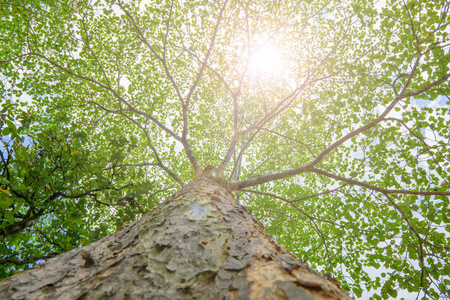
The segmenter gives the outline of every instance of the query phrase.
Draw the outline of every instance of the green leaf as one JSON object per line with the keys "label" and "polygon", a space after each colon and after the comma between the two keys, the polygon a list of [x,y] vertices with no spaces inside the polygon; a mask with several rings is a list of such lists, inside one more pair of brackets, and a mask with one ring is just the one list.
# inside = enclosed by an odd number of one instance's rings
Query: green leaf
{"label": "green leaf", "polygon": [[8,211],[5,211],[4,214],[5,219],[7,220],[9,224],[13,224],[15,223],[15,219],[12,213]]}
{"label": "green leaf", "polygon": [[9,197],[4,197],[0,196],[0,209],[4,209],[10,207],[10,205],[14,203],[12,199]]}
{"label": "green leaf", "polygon": [[2,184],[6,184],[4,185],[10,184],[10,181],[5,178],[0,177],[0,183]]}

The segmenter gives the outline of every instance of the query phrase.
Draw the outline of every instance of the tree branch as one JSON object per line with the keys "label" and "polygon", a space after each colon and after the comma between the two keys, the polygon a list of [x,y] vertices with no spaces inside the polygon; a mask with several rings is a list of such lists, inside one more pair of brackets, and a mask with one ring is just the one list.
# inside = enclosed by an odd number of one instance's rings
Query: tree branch
{"label": "tree branch", "polygon": [[149,146],[154,154],[156,159],[158,163],[153,165],[155,165],[159,166],[162,169],[170,176],[179,184],[183,187],[185,185],[184,181],[179,178],[174,172],[167,167],[165,166],[156,149],[151,141],[151,139],[147,131],[142,125],[132,118],[126,114],[125,114],[121,111],[114,111],[110,110],[95,102],[89,102],[99,107],[103,110],[109,113],[120,115],[124,117],[130,121],[134,124],[143,132],[146,137],[147,141],[149,144]]}
{"label": "tree branch", "polygon": [[[308,164],[295,169],[290,170],[253,179],[237,182],[232,182],[229,186],[236,190],[255,185],[264,183],[275,180],[278,180],[297,175],[308,171],[312,171],[317,164],[330,153],[339,146],[348,140],[357,135],[377,125],[386,118],[389,113],[396,105],[400,100],[421,94],[422,93],[445,81],[450,78],[450,74],[447,74],[438,80],[423,88],[418,91],[406,94],[401,94],[393,100],[380,116],[371,122],[353,131],[332,144],[328,148],[323,151],[313,160]],[[408,79],[408,83],[402,88],[402,93],[404,93],[410,81],[419,62],[419,58],[417,58],[415,66]],[[428,194],[431,195],[439,195],[437,194]],[[441,195],[447,195],[446,193]]]}
{"label": "tree branch", "polygon": [[228,0],[225,1],[220,11],[213,33],[210,43],[209,47],[204,60],[194,82],[187,95],[185,103],[183,106],[183,125],[182,142],[190,162],[194,169],[195,174],[198,175],[202,172],[199,164],[193,153],[192,149],[187,139],[188,131],[188,111],[189,105],[191,98],[197,87],[203,75],[205,69],[207,65],[207,62],[213,50],[219,26],[223,16],[223,13],[228,3]]}
{"label": "tree branch", "polygon": [[115,165],[104,169],[104,170],[108,170],[116,168],[133,167],[137,167],[154,166],[160,166],[156,163],[144,163],[138,164],[128,163],[130,164],[125,164]]}
{"label": "tree branch", "polygon": [[29,264],[33,262],[35,262],[39,260],[45,260],[56,256],[59,254],[56,252],[51,252],[51,253],[38,256],[30,258],[20,259],[12,258],[8,258],[0,259],[0,264],[4,265],[5,264],[11,263],[16,265],[20,265]]}
{"label": "tree branch", "polygon": [[130,20],[133,26],[136,30],[138,34],[138,38],[143,42],[152,53],[162,64],[167,77],[168,77],[174,88],[179,99],[180,103],[183,108],[184,105],[184,100],[180,90],[172,75],[171,74],[167,64],[166,60],[158,54],[154,48],[150,45],[148,41],[144,36],[140,28],[131,14],[125,9],[120,1],[117,1],[117,4],[120,8]]}
{"label": "tree branch", "polygon": [[292,200],[288,200],[284,198],[271,193],[255,191],[253,190],[242,189],[239,191],[243,192],[247,192],[272,197],[283,201],[287,203],[294,203],[302,201],[307,199],[314,198],[318,196],[335,192],[349,184],[346,183],[334,189],[325,191],[323,192],[304,197],[297,199]]}
{"label": "tree branch", "polygon": [[313,168],[311,171],[318,174],[340,181],[370,189],[385,194],[399,194],[420,195],[424,196],[429,195],[443,195],[447,196],[450,195],[450,191],[446,192],[440,191],[435,191],[431,192],[427,191],[421,191],[399,190],[390,190],[382,188],[369,184],[355,180],[346,178],[341,176],[329,173],[322,170],[317,169]]}
{"label": "tree branch", "polygon": [[42,58],[55,67],[63,71],[68,74],[83,80],[88,81],[112,93],[116,98],[127,106],[129,110],[150,120],[163,130],[176,139],[176,140],[181,141],[181,138],[170,129],[168,128],[155,118],[149,114],[148,114],[137,109],[122,97],[113,89],[93,79],[73,72],[65,68],[49,59],[43,55],[32,52],[28,53]]}

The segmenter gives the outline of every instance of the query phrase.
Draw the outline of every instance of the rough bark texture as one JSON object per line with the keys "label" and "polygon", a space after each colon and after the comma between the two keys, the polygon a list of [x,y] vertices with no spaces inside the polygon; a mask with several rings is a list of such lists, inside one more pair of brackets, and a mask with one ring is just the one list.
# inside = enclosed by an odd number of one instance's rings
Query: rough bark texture
{"label": "rough bark texture", "polygon": [[184,187],[140,220],[130,223],[115,233],[85,247],[74,250],[51,259],[31,269],[0,281],[0,299],[227,299],[350,299],[347,293],[334,283],[316,273],[281,246],[270,236],[265,233],[263,226],[242,206],[236,203],[231,193],[226,190],[226,183],[205,170],[201,176]]}

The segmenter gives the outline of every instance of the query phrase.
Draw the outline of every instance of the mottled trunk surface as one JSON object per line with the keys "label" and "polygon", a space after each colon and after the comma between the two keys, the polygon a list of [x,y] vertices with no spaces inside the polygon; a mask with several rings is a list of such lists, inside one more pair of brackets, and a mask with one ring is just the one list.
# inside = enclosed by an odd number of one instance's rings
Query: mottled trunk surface
{"label": "mottled trunk surface", "polygon": [[89,245],[63,254],[33,268],[0,281],[0,299],[228,299],[349,299],[348,294],[334,283],[319,275],[301,262],[264,232],[263,226],[242,206],[236,203],[231,193],[226,190],[223,180],[204,176],[191,182],[141,219],[129,224],[113,234]]}

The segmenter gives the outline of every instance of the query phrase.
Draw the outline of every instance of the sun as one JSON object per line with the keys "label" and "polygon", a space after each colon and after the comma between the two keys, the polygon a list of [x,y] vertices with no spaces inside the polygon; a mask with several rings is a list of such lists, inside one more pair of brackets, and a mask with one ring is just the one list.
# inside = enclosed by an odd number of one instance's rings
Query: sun
{"label": "sun", "polygon": [[250,56],[248,70],[250,75],[262,79],[276,77],[281,76],[285,68],[285,64],[284,60],[282,56],[282,52],[277,48],[275,44],[270,41],[267,41],[253,51]]}

